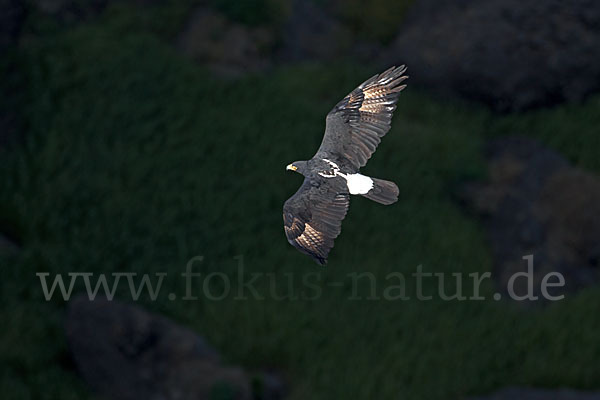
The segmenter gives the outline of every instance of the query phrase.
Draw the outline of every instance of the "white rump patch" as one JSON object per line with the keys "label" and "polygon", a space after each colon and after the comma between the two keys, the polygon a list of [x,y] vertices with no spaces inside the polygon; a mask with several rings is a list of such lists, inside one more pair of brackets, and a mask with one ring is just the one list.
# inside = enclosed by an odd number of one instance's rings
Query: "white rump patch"
{"label": "white rump patch", "polygon": [[374,183],[370,177],[363,175],[359,173],[353,174],[345,174],[340,171],[338,166],[333,162],[327,159],[322,160],[326,162],[331,165],[333,170],[333,174],[329,174],[319,173],[320,176],[327,178],[331,178],[339,176],[343,177],[346,181],[348,189],[350,194],[357,195],[365,194],[369,192],[373,187]]}
{"label": "white rump patch", "polygon": [[373,180],[369,177],[358,173],[356,174],[349,174],[343,177],[346,179],[348,187],[350,194],[365,194],[369,192],[373,187]]}

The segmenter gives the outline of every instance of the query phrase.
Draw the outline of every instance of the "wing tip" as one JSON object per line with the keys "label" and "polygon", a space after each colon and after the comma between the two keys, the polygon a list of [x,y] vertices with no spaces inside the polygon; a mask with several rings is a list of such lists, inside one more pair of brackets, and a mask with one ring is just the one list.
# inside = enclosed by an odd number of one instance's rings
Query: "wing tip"
{"label": "wing tip", "polygon": [[397,85],[408,78],[408,75],[403,75],[407,70],[406,64],[403,64],[399,66],[393,66],[381,73],[373,75],[372,77],[368,79],[360,85],[359,85],[357,89],[365,89],[371,86],[376,85],[383,85],[389,88],[391,88]]}
{"label": "wing tip", "polygon": [[407,70],[406,65],[402,65],[397,67],[393,66],[379,75],[378,81],[385,81],[385,83],[389,85],[398,83],[403,81],[407,79],[409,75],[404,75]]}
{"label": "wing tip", "polygon": [[399,67],[393,66],[387,71],[391,71],[391,74],[396,76],[404,74],[407,70],[407,68],[405,64],[401,64],[403,65],[397,66]]}
{"label": "wing tip", "polygon": [[313,258],[317,264],[321,265],[322,266],[326,266],[328,261],[327,258],[320,257],[316,256],[313,256]]}

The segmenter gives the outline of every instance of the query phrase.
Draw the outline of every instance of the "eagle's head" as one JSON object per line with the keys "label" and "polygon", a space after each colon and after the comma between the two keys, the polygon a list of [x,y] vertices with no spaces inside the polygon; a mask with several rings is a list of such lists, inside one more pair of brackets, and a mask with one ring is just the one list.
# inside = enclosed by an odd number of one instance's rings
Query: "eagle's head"
{"label": "eagle's head", "polygon": [[287,165],[286,170],[297,172],[304,175],[307,167],[307,161],[297,161]]}

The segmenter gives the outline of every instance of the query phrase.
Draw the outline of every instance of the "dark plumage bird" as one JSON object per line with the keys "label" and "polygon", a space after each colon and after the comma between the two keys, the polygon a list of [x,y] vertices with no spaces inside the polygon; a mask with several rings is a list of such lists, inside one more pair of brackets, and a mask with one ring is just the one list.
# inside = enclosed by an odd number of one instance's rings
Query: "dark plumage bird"
{"label": "dark plumage bird", "polygon": [[305,161],[298,161],[288,165],[286,169],[298,172],[305,176],[305,180],[297,192],[285,202],[283,209],[284,228],[288,241],[300,251],[310,256],[318,263],[322,265],[326,264],[328,255],[334,244],[334,239],[341,233],[341,223],[347,213],[350,195],[360,195],[387,206],[397,201],[399,190],[393,182],[368,177],[359,173],[359,169],[364,166],[375,151],[382,138],[390,129],[392,116],[400,93],[406,85],[401,84],[406,78],[404,66],[392,68],[367,80],[340,101],[327,115],[325,133],[320,147],[312,159]]}

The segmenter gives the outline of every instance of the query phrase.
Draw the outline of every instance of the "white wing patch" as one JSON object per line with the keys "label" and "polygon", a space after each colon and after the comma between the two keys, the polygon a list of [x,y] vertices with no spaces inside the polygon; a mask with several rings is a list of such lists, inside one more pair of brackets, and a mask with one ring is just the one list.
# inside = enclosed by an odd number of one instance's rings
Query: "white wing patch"
{"label": "white wing patch", "polygon": [[369,192],[373,187],[374,182],[370,177],[363,175],[359,173],[353,174],[345,174],[340,171],[338,166],[333,162],[327,159],[322,160],[326,162],[331,165],[333,170],[333,174],[318,173],[321,176],[327,178],[332,178],[338,176],[343,177],[346,181],[348,189],[350,194],[357,195],[365,194]]}

